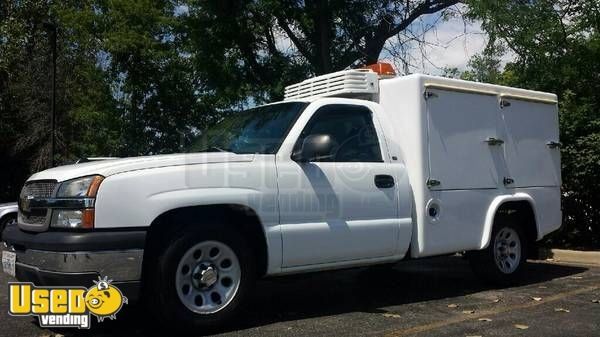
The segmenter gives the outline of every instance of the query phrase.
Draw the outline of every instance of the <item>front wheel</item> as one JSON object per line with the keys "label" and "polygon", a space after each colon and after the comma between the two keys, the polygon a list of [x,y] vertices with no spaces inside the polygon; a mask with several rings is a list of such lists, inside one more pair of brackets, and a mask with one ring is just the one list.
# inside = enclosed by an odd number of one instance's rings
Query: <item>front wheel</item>
{"label": "front wheel", "polygon": [[509,285],[517,282],[526,262],[527,242],[523,232],[519,226],[507,221],[497,221],[493,228],[491,240],[487,248],[481,251],[469,252],[468,257],[474,272],[485,280],[492,283],[502,285]]}
{"label": "front wheel", "polygon": [[176,322],[179,329],[192,329],[209,330],[221,326],[239,312],[243,303],[254,284],[256,274],[254,254],[244,238],[235,230],[224,227],[220,229],[208,229],[184,231],[170,240],[153,263],[152,272],[148,274],[149,286],[144,296],[149,296],[149,308],[157,319],[166,326]]}

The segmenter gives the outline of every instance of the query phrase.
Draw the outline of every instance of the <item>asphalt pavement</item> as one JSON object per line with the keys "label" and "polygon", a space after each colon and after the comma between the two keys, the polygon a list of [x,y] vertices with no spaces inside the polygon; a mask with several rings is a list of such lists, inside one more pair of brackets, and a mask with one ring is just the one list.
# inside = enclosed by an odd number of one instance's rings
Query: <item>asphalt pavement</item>
{"label": "asphalt pavement", "polygon": [[[259,283],[248,310],[232,326],[218,332],[222,336],[421,336],[600,336],[600,303],[593,302],[600,299],[600,267],[542,262],[531,262],[519,285],[506,288],[495,288],[482,283],[474,276],[465,260],[459,257],[443,257],[403,262],[389,270],[373,270],[367,268],[293,276],[264,280]],[[91,330],[41,329],[33,317],[9,317],[7,305],[7,282],[11,280],[6,274],[0,274],[0,336],[12,336],[33,337],[62,335],[67,336],[146,336],[152,334],[146,327],[147,320],[139,306],[131,306],[117,316],[117,320],[100,323],[93,321]]]}

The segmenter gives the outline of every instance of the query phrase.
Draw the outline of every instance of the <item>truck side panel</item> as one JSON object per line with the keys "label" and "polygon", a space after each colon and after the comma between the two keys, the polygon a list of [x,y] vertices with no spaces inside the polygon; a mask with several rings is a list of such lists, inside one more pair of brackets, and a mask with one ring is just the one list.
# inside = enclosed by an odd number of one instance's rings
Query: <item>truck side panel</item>
{"label": "truck side panel", "polygon": [[394,131],[391,137],[400,146],[408,171],[415,199],[413,236],[411,245],[413,258],[484,248],[488,244],[496,208],[506,201],[530,200],[536,216],[538,239],[560,227],[561,221],[560,198],[560,162],[558,144],[558,121],[555,95],[513,88],[421,75],[412,75],[401,78],[381,81],[380,103],[390,117]]}
{"label": "truck side panel", "polygon": [[[558,141],[558,126],[556,105],[518,99],[510,100],[510,104],[501,96],[481,93],[426,89],[433,94],[427,101],[429,161],[430,179],[439,180],[439,185],[430,187],[430,200],[427,207],[426,239],[427,255],[448,253],[453,251],[478,249],[483,248],[481,244],[491,231],[495,211],[490,214],[489,209],[493,208],[493,200],[513,201],[522,199],[523,194],[534,209],[538,231],[547,233],[549,228],[555,229],[560,220],[556,218],[556,212],[560,213],[559,196],[551,189],[560,185],[560,161],[557,147],[551,148],[546,144],[550,141]],[[436,210],[436,215],[429,214],[433,206]],[[448,236],[453,239],[444,241]],[[517,188],[529,188],[522,191]]]}
{"label": "truck side panel", "polygon": [[492,228],[496,212],[500,206],[504,203],[512,201],[524,201],[530,204],[533,210],[536,223],[537,240],[541,239],[546,235],[560,228],[562,219],[562,214],[560,202],[560,187],[532,187],[528,188],[518,188],[514,190],[514,193],[495,196],[488,209],[485,218],[482,240],[479,249],[484,249],[489,245]]}
{"label": "truck side panel", "polygon": [[[148,228],[158,216],[170,210],[186,207],[222,204],[236,204],[249,207],[256,213],[262,223],[268,247],[268,273],[278,272],[281,267],[281,238],[278,213],[276,172],[273,155],[256,155],[253,163],[219,163],[196,165],[183,165],[132,171],[110,176],[105,179],[100,188],[96,202],[96,228],[105,229],[129,227]],[[122,207],[125,202],[128,207]],[[121,211],[114,212],[115,208]]]}

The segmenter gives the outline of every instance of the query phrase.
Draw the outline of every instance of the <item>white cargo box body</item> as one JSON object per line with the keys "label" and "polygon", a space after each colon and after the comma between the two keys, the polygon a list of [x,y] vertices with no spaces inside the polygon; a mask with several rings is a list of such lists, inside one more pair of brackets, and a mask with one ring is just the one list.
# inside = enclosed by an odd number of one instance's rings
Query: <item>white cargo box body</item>
{"label": "white cargo box body", "polygon": [[507,200],[526,200],[532,204],[537,222],[538,239],[558,228],[561,224],[560,197],[560,165],[557,100],[556,95],[493,85],[422,75],[412,75],[379,81],[379,101],[391,122],[387,131],[392,151],[400,154],[405,162],[414,195],[416,224],[413,233],[412,256],[427,256],[471,249],[480,249],[487,246],[494,213],[499,204]]}

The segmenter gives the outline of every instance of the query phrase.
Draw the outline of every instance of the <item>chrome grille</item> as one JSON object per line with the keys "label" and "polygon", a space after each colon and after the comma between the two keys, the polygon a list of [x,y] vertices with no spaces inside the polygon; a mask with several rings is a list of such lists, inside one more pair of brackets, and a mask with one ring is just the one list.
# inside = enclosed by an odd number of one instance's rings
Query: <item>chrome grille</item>
{"label": "chrome grille", "polygon": [[30,209],[26,206],[24,207],[27,203],[27,199],[34,199],[52,198],[58,183],[55,181],[49,181],[34,181],[26,183],[21,191],[19,203],[19,210],[18,223],[30,229],[32,228],[45,227],[49,220],[51,213],[49,210],[44,208]]}
{"label": "chrome grille", "polygon": [[31,196],[37,198],[47,198],[52,197],[55,188],[57,183],[53,181],[41,181],[37,182],[32,182],[26,183],[21,192],[21,197]]}
{"label": "chrome grille", "polygon": [[39,216],[35,215],[27,216],[23,214],[21,214],[21,219],[23,223],[36,225],[41,225],[45,224],[46,220],[46,216]]}

